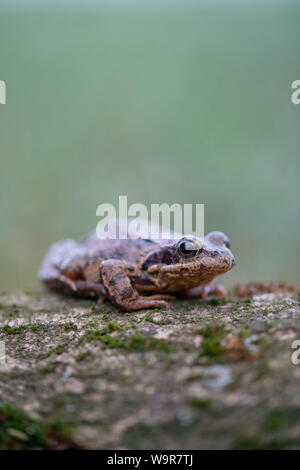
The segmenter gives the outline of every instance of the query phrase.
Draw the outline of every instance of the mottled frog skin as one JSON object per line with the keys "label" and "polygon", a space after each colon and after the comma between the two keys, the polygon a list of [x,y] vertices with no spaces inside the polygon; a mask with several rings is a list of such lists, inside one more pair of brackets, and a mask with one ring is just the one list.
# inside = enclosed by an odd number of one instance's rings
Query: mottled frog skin
{"label": "mottled frog skin", "polygon": [[144,238],[115,240],[110,239],[102,240],[93,232],[79,242],[69,239],[61,240],[51,246],[44,259],[39,272],[39,278],[51,289],[67,295],[96,298],[101,302],[106,298],[123,311],[132,311],[147,308],[165,307],[170,308],[168,301],[175,299],[174,294],[206,296],[209,292],[225,295],[226,292],[223,287],[215,282],[215,277],[232,269],[235,263],[234,257],[229,248],[230,242],[227,236],[221,232],[211,232],[201,242],[200,238],[177,235],[169,240],[153,240]]}

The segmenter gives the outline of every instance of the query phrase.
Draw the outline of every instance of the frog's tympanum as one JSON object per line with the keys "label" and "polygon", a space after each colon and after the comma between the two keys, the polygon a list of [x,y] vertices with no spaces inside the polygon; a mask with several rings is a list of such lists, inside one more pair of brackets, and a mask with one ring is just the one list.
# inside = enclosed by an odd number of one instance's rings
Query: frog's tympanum
{"label": "frog's tympanum", "polygon": [[174,294],[199,296],[203,297],[209,293],[226,294],[225,289],[214,281],[215,277],[232,269],[235,263],[234,257],[229,248],[230,242],[227,236],[221,232],[211,232],[203,240],[190,236],[176,236],[170,240],[155,240],[143,238],[133,239],[99,239],[94,231],[78,243],[70,239],[59,241],[50,248],[45,257],[39,272],[39,277],[49,288],[67,295],[96,298],[101,302],[107,298],[122,311],[133,311],[141,309],[161,307],[170,308],[168,301],[175,299]]}

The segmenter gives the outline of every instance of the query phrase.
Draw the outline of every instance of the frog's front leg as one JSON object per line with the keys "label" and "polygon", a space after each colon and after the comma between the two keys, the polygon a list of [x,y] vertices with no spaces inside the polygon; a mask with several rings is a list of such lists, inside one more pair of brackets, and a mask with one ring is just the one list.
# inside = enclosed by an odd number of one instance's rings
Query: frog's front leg
{"label": "frog's front leg", "polygon": [[170,304],[165,301],[173,299],[173,297],[168,295],[160,295],[160,294],[149,296],[141,296],[133,286],[128,275],[127,274],[126,267],[121,261],[113,259],[103,261],[100,267],[100,278],[105,289],[106,295],[115,306],[124,311],[134,311],[142,309],[160,307],[170,308]]}
{"label": "frog's front leg", "polygon": [[186,295],[194,297],[197,296],[202,298],[206,298],[209,294],[218,295],[222,297],[223,297],[227,296],[227,292],[223,285],[219,283],[215,279],[210,282],[209,283],[204,285],[200,285],[185,292]]}

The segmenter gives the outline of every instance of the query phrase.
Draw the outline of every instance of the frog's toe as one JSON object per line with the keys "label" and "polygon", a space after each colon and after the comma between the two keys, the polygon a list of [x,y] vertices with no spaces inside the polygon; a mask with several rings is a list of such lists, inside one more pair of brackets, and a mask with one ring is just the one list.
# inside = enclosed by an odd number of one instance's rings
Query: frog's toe
{"label": "frog's toe", "polygon": [[155,306],[157,307],[162,307],[168,310],[171,308],[171,304],[163,300],[159,300],[161,301],[157,301],[160,303]]}
{"label": "frog's toe", "polygon": [[213,294],[218,295],[222,297],[226,297],[228,293],[227,294],[227,290],[224,287],[224,286],[220,284],[216,284],[210,292]]}
{"label": "frog's toe", "polygon": [[67,286],[69,286],[73,292],[76,292],[77,291],[77,287],[75,283],[71,280],[67,278],[66,277],[66,281],[65,281]]}
{"label": "frog's toe", "polygon": [[102,294],[99,294],[97,301],[98,306],[99,305],[102,305],[104,302],[106,298],[106,296]]}
{"label": "frog's toe", "polygon": [[170,309],[170,304],[164,300],[152,299],[151,299],[147,297],[139,297],[139,298],[129,301],[117,305],[122,311],[131,312],[144,309],[157,308],[161,308]]}
{"label": "frog's toe", "polygon": [[148,298],[146,299],[160,300],[175,301],[176,299],[176,297],[172,295],[166,294],[155,294],[145,298]]}

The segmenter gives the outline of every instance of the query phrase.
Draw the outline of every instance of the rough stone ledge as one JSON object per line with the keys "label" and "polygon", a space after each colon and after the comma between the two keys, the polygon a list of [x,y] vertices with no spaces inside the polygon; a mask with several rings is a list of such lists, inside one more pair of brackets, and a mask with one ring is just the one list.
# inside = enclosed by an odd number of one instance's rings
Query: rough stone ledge
{"label": "rough stone ledge", "polygon": [[300,339],[300,298],[297,292],[268,293],[240,299],[236,297],[224,300],[215,298],[205,301],[197,299],[176,301],[170,310],[148,310],[132,314],[122,313],[107,303],[99,307],[92,302],[68,299],[46,293],[33,293],[18,290],[0,292],[0,448],[54,448],[161,449],[300,448],[300,365],[292,364],[300,358],[300,341],[297,349],[292,349],[293,342]]}

